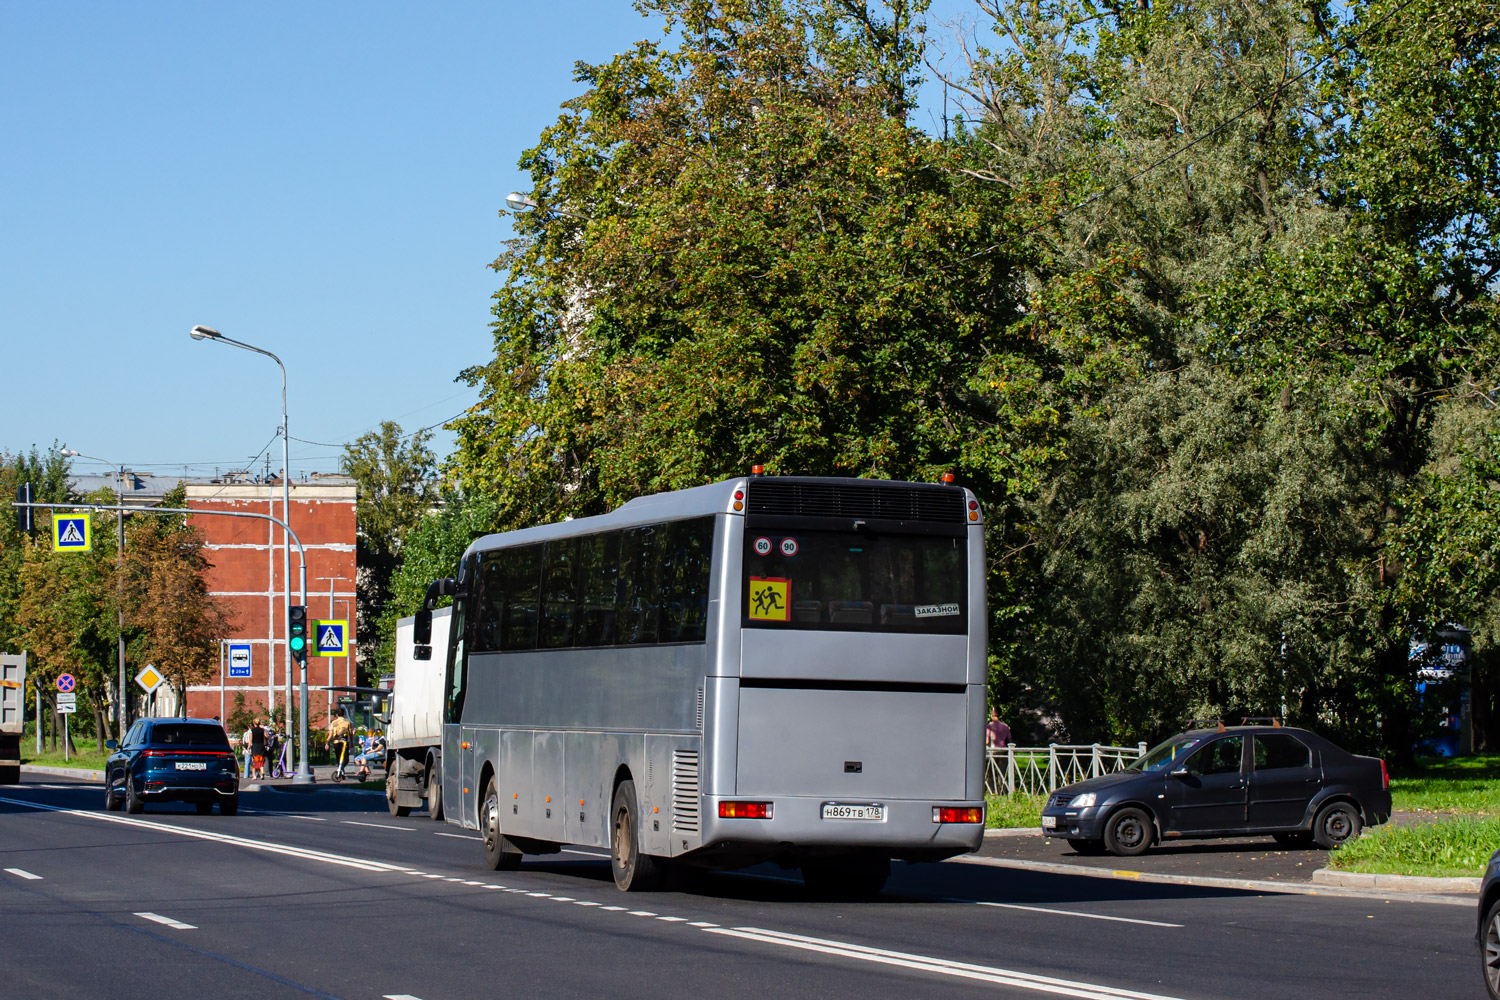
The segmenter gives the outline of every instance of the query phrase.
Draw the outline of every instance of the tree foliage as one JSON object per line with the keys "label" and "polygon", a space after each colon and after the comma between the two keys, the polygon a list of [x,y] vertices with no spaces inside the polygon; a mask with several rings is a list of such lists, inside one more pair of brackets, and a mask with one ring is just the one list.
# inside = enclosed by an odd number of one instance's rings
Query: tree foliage
{"label": "tree foliage", "polygon": [[365,434],[346,446],[341,462],[342,471],[356,481],[357,563],[357,619],[361,625],[360,643],[373,645],[376,630],[374,625],[389,599],[392,577],[400,563],[405,537],[437,500],[436,457],[428,445],[431,435],[427,429],[404,436],[398,423],[385,420],[377,430]]}
{"label": "tree foliage", "polygon": [[1369,0],[1338,9],[1305,0],[1108,5],[1092,0],[979,0],[945,70],[966,109],[945,141],[909,125],[915,74],[940,62],[915,4],[659,0],[641,5],[670,30],[600,65],[579,65],[581,93],[523,157],[538,204],[496,262],[495,358],[463,374],[484,396],[461,421],[452,472],[469,495],[492,497],[500,527],[598,512],[634,495],[710,482],[762,460],[774,472],[926,479],[951,466],[989,510],[992,694],[1013,719],[1069,728],[1074,739],[1155,738],[1193,714],[1288,714],[1371,745],[1409,746],[1414,705],[1406,642],[1421,622],[1489,614],[1494,429],[1486,419],[1496,389],[1500,82],[1495,5],[1478,0]]}

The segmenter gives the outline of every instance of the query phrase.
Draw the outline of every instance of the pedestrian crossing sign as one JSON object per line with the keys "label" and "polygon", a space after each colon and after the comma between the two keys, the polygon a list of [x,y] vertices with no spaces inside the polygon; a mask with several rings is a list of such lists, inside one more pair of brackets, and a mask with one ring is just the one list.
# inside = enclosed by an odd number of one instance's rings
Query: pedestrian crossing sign
{"label": "pedestrian crossing sign", "polygon": [[91,552],[91,541],[90,520],[87,514],[53,514],[53,551]]}
{"label": "pedestrian crossing sign", "polygon": [[314,623],[314,634],[316,638],[315,649],[316,655],[324,657],[344,656],[348,653],[346,639],[348,620],[322,620]]}

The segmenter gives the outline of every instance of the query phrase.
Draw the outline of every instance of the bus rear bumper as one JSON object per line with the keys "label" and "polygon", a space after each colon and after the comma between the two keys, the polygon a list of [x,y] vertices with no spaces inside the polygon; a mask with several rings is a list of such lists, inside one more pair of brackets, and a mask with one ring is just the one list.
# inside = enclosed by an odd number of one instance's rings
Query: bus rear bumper
{"label": "bus rear bumper", "polygon": [[[824,856],[842,853],[878,854],[905,860],[938,860],[977,850],[983,840],[984,801],[865,799],[858,800],[803,796],[760,798],[749,796],[704,796],[703,853],[746,854],[770,859],[786,857]],[[768,819],[726,818],[721,815],[720,803],[768,803],[771,815]],[[883,806],[882,819],[825,818],[825,806],[873,806]],[[980,823],[935,823],[935,809],[977,808]]]}

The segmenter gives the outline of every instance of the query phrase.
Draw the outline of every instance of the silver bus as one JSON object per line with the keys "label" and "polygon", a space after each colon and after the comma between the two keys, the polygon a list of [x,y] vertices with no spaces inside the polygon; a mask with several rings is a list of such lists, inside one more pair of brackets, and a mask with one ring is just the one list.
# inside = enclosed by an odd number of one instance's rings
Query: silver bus
{"label": "silver bus", "polygon": [[608,848],[616,883],[623,891],[654,887],[671,864],[732,869],[768,861],[799,868],[813,892],[869,896],[883,888],[892,859],[935,861],[977,849],[983,834],[983,736],[987,656],[983,515],[971,492],[953,485],[756,475],[632,500],[608,514],[481,537],[467,549],[455,577],[434,581],[413,629],[418,656],[430,655],[424,621],[439,595],[454,597],[443,711],[441,790],[447,821],[482,832],[486,862],[493,869],[515,869],[524,854],[550,854],[566,844]]}

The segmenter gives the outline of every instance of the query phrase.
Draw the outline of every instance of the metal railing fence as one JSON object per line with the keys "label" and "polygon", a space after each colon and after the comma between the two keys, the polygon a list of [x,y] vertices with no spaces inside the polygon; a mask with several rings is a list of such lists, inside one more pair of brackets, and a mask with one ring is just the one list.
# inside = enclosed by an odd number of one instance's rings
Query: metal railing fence
{"label": "metal railing fence", "polygon": [[986,792],[992,794],[1045,796],[1065,785],[1123,769],[1147,752],[1147,744],[1143,741],[1135,746],[1081,745],[1051,745],[1044,747],[1020,747],[986,748]]}

